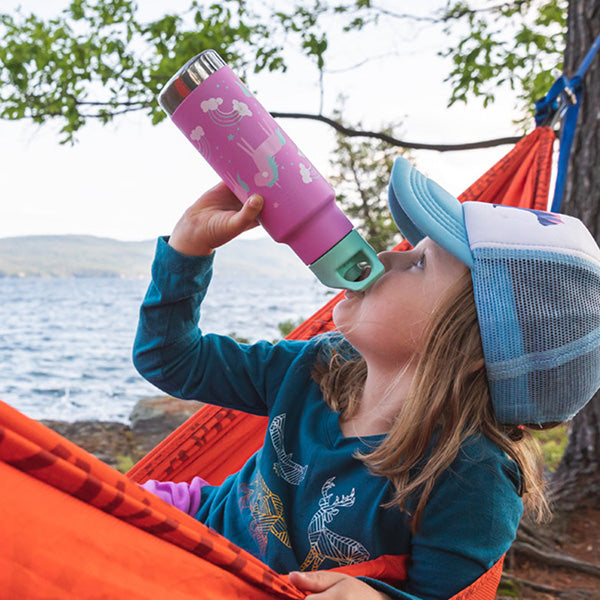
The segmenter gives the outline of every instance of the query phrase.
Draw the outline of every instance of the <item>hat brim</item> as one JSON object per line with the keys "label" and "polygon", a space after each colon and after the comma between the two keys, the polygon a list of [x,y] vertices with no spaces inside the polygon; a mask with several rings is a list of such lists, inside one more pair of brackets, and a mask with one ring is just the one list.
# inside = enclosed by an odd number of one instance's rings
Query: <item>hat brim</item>
{"label": "hat brim", "polygon": [[426,177],[411,165],[406,159],[399,157],[395,161],[392,169],[388,194],[389,204],[393,219],[402,234],[414,247],[423,237],[428,237],[470,268],[473,266],[473,257],[470,248],[464,218],[462,205],[457,199],[436,183]]}

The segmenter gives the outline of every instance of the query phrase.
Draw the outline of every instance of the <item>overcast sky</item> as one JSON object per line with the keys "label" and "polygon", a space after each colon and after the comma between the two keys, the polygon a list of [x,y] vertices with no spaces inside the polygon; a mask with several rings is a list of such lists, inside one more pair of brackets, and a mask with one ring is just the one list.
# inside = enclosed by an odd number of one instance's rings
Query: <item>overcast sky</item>
{"label": "overcast sky", "polygon": [[[125,240],[149,239],[170,232],[180,214],[201,192],[216,183],[217,177],[169,119],[154,127],[144,114],[129,114],[104,127],[93,122],[78,133],[75,146],[60,145],[57,125],[37,126],[25,121],[16,122],[0,121],[0,237],[37,234],[88,234]],[[505,93],[497,104],[484,109],[479,101],[446,109],[450,88],[442,82],[449,69],[447,61],[435,55],[452,41],[429,27],[389,20],[381,24],[377,31],[340,39],[340,45],[331,48],[330,67],[337,70],[358,63],[364,56],[390,55],[354,70],[326,75],[324,114],[331,115],[340,92],[348,96],[346,119],[351,122],[361,120],[365,127],[379,129],[382,122],[403,120],[402,137],[413,141],[437,143],[460,143],[516,134],[512,97]],[[249,83],[265,107],[272,111],[317,112],[319,101],[315,75],[308,62],[298,57],[286,74],[255,75]],[[446,153],[429,151],[413,152],[419,167],[456,195],[511,148],[504,146],[496,149]],[[325,124],[281,119],[280,124],[319,170],[327,176],[334,134]],[[4,0],[0,11],[9,12],[19,4],[25,11],[51,17],[67,5],[67,0]],[[146,18],[159,16],[167,3],[147,0],[141,3]],[[445,0],[422,0],[418,3],[402,3],[427,15]],[[170,10],[184,9],[191,1],[171,0],[168,4]],[[380,5],[397,6],[397,2],[381,0]]]}

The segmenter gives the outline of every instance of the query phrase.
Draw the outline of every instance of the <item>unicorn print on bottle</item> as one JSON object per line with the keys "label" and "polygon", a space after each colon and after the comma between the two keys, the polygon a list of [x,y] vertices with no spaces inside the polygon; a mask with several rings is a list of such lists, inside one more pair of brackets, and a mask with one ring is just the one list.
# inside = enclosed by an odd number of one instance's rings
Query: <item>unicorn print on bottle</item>
{"label": "unicorn print on bottle", "polygon": [[262,122],[258,122],[258,126],[267,136],[263,141],[254,147],[250,142],[243,138],[238,142],[238,146],[247,154],[250,156],[256,167],[257,171],[254,175],[254,183],[258,186],[262,186],[271,187],[276,184],[279,178],[279,166],[275,160],[275,155],[286,145],[286,140],[281,131],[278,127],[271,130]]}
{"label": "unicorn print on bottle", "polygon": [[229,172],[224,172],[222,178],[223,176],[223,181],[227,184],[230,189],[238,198],[243,197],[247,197],[250,193],[250,188],[248,184],[244,181],[238,173],[234,174]]}

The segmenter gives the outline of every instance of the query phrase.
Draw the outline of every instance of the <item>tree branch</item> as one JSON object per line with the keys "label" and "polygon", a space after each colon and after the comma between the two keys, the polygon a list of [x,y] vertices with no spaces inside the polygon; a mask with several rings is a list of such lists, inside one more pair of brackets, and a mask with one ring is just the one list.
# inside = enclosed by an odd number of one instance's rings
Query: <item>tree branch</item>
{"label": "tree branch", "polygon": [[542,561],[547,565],[571,569],[600,578],[600,566],[573,558],[567,555],[562,555],[551,552],[542,551],[530,544],[523,542],[514,542],[512,548],[515,552],[524,554]]}
{"label": "tree branch", "polygon": [[457,144],[432,144],[413,142],[398,139],[384,133],[351,129],[328,117],[320,115],[301,113],[270,112],[271,115],[276,118],[308,119],[319,121],[325,123],[344,135],[351,137],[363,137],[379,139],[395,146],[412,149],[417,149],[434,150],[442,152],[486,148],[509,144],[514,145],[524,136],[516,136],[500,138],[476,142]]}
{"label": "tree branch", "polygon": [[[130,112],[135,112],[142,109],[144,107],[132,107],[128,108],[125,108],[121,110],[110,113],[110,117],[126,114]],[[107,114],[97,113],[89,113],[85,114],[81,114],[86,118],[95,118],[102,119],[107,117]]]}
{"label": "tree branch", "polygon": [[[320,114],[277,112],[270,112],[272,116],[276,118],[303,119],[319,121],[326,124],[347,137],[360,137],[377,139],[385,142],[393,146],[418,150],[433,150],[441,152],[469,150],[516,144],[524,136],[512,136],[481,141],[456,144],[442,144],[424,143],[401,140],[385,133],[365,130],[360,130],[348,127],[335,120]],[[116,110],[100,113],[82,113],[81,116],[85,118],[96,118],[109,119],[116,116],[148,108],[151,104],[147,101],[119,102],[119,107],[125,107],[117,111],[115,106],[109,102],[93,101],[75,101],[77,106],[108,106]],[[40,111],[34,115],[29,113],[25,118],[59,117],[65,115],[59,111]]]}
{"label": "tree branch", "polygon": [[499,10],[507,10],[513,8],[519,8],[524,5],[530,3],[530,0],[515,0],[512,2],[507,2],[492,6],[473,9],[466,7],[459,11],[452,13],[446,15],[443,20],[447,21],[451,19],[458,19],[464,16],[487,12],[495,12]]}
{"label": "tree branch", "polygon": [[464,6],[460,11],[452,12],[444,12],[441,17],[432,17],[403,13],[398,13],[391,10],[373,6],[373,9],[379,13],[393,18],[405,20],[411,20],[419,22],[440,23],[462,18],[464,16],[487,12],[493,12],[504,9],[505,10],[511,7],[519,7],[529,2],[529,0],[515,0],[512,2],[507,2],[492,6],[473,9]]}
{"label": "tree branch", "polygon": [[397,51],[392,52],[388,52],[375,56],[368,57],[351,66],[334,69],[328,69],[324,68],[323,71],[329,74],[336,74],[354,70],[359,68],[370,62],[379,60],[393,56],[397,56],[399,55]]}
{"label": "tree branch", "polygon": [[115,108],[117,104],[120,107],[128,107],[131,109],[142,109],[147,108],[151,106],[151,102],[149,100],[127,101],[118,101],[117,103],[109,101],[82,101],[75,99],[75,104],[79,106],[105,106]]}
{"label": "tree branch", "polygon": [[435,23],[440,22],[443,20],[442,18],[423,16],[405,13],[398,13],[394,11],[375,6],[373,6],[373,9],[380,14],[392,17],[398,19],[406,20],[410,20],[418,22],[424,22]]}

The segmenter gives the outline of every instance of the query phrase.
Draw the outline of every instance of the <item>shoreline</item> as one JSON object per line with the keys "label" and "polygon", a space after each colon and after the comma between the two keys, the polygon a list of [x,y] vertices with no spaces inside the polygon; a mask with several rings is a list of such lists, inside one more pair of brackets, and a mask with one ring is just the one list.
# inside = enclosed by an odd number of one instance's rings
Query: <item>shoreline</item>
{"label": "shoreline", "polygon": [[154,396],[140,399],[131,412],[129,424],[115,421],[83,420],[71,422],[56,420],[42,419],[38,421],[112,467],[122,472],[127,471],[152,449],[203,406],[201,402],[177,399],[169,396]]}

